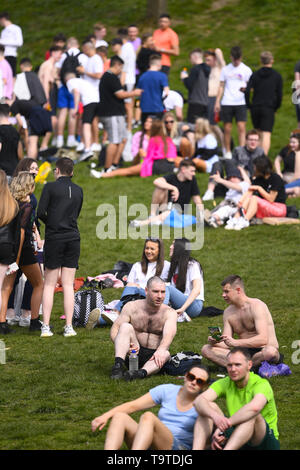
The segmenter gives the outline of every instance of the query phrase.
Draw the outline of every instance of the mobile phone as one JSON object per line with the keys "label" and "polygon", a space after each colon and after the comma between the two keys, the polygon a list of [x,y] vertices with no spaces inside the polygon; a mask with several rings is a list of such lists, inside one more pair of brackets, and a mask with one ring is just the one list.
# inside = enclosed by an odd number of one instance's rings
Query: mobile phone
{"label": "mobile phone", "polygon": [[208,327],[210,334],[210,336],[216,340],[218,342],[222,341],[221,335],[222,335],[221,329],[218,327]]}

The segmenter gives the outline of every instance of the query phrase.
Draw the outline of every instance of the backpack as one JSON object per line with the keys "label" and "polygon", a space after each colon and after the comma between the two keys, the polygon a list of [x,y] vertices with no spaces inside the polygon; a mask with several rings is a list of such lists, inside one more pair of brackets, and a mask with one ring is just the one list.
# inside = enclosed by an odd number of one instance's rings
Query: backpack
{"label": "backpack", "polygon": [[83,289],[75,293],[74,313],[73,314],[73,325],[76,327],[85,327],[86,325],[91,311],[96,308],[99,308],[102,314],[104,307],[104,302],[103,297],[100,291],[96,289]]}
{"label": "backpack", "polygon": [[66,73],[75,73],[77,77],[79,77],[79,73],[78,75],[76,68],[81,65],[78,58],[80,54],[81,56],[81,52],[80,52],[75,55],[71,54],[71,55],[66,52],[66,57],[62,65],[60,72],[60,76],[61,82],[65,85],[66,85],[65,78],[64,78]]}
{"label": "backpack", "polygon": [[202,356],[194,352],[188,351],[183,351],[171,356],[171,359],[166,363],[162,369],[163,373],[174,376],[180,375],[184,375],[189,368],[193,365],[201,364]]}

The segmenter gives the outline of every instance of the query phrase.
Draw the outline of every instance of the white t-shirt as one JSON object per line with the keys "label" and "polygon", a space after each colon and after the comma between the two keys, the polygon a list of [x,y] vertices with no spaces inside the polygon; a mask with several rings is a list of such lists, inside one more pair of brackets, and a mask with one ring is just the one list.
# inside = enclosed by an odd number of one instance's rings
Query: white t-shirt
{"label": "white t-shirt", "polygon": [[0,42],[4,47],[5,45],[5,50],[4,55],[7,56],[12,56],[16,57],[17,55],[17,48],[22,46],[23,44],[23,38],[22,31],[20,27],[14,24],[12,24],[7,26],[2,30],[0,38]]}
{"label": "white t-shirt", "polygon": [[96,48],[102,46],[108,47],[109,46],[107,42],[105,40],[101,39],[102,40],[96,40],[95,46]]}
{"label": "white t-shirt", "polygon": [[183,108],[184,102],[183,98],[182,97],[178,92],[171,90],[170,90],[167,97],[164,99],[163,100],[164,105],[166,109],[166,111],[170,111],[174,109],[176,107]]}
{"label": "white t-shirt", "polygon": [[218,143],[214,135],[212,134],[207,134],[206,136],[201,139],[197,141],[197,148],[212,149],[217,148],[218,144]]}
{"label": "white t-shirt", "polygon": [[221,101],[221,105],[245,105],[245,94],[239,90],[241,88],[245,88],[249,79],[252,74],[252,70],[242,62],[236,67],[231,63],[222,68],[220,79],[221,82],[224,82],[224,93]]}
{"label": "white t-shirt", "polygon": [[[193,280],[200,279],[200,294],[195,299],[204,301],[204,284],[202,272],[201,272],[199,263],[195,261],[191,260],[193,261],[189,261],[187,270],[186,279],[186,283],[185,288],[184,295],[189,296],[192,290],[193,286]],[[178,272],[177,268],[171,280],[171,285],[175,287],[176,287],[176,280]]]}
{"label": "white t-shirt", "polygon": [[[141,288],[145,288],[148,280],[155,275],[156,271],[156,262],[148,263],[147,271],[145,275],[142,271],[141,263],[136,261],[133,265],[128,276],[127,283],[133,283],[138,284]],[[164,264],[162,272],[160,276],[163,280],[167,280],[170,265],[170,261],[164,261]]]}
{"label": "white t-shirt", "polygon": [[244,193],[247,192],[250,185],[249,183],[245,181],[242,181],[238,184],[240,184],[242,191],[240,192],[234,189],[230,189],[226,192],[225,199],[225,200],[229,199],[235,201],[233,202],[238,203]]}
{"label": "white t-shirt", "polygon": [[124,62],[123,71],[124,72],[126,73],[125,84],[135,84],[136,76],[135,78],[136,64],[136,54],[133,46],[131,42],[126,42],[126,43],[122,45],[121,54],[121,58],[122,58]]}
{"label": "white t-shirt", "polygon": [[67,87],[70,93],[75,89],[79,91],[81,99],[83,106],[85,106],[91,103],[95,103],[99,102],[99,94],[95,87],[85,80],[81,78],[72,78],[67,81]]}
{"label": "white t-shirt", "polygon": [[[101,57],[97,54],[94,55],[90,57],[86,56],[87,60],[85,62],[84,68],[87,72],[92,73],[103,73],[103,62]],[[84,80],[85,80],[91,84],[97,91],[98,95],[98,102],[99,100],[99,87],[100,79],[93,78],[85,74],[83,76]]]}
{"label": "white t-shirt", "polygon": [[[81,53],[79,49],[74,47],[68,50],[68,55],[72,55],[74,56],[78,55],[78,60],[80,64],[84,66],[85,62],[86,64],[87,57],[85,54]],[[61,57],[59,61],[55,62],[57,63],[55,64],[57,68],[61,68],[63,63],[67,56],[66,52],[64,52]]]}

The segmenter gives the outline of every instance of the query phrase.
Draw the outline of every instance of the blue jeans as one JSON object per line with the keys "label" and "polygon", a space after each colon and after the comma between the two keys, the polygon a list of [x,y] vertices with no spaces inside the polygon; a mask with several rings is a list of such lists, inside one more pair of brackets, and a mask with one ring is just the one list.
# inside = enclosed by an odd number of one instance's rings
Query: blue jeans
{"label": "blue jeans", "polygon": [[293,188],[296,187],[300,186],[300,179],[298,179],[294,181],[285,185],[285,189]]}
{"label": "blue jeans", "polygon": [[[167,286],[168,295],[169,299],[169,302],[172,308],[176,310],[180,308],[184,304],[188,297],[188,296],[184,294],[175,287],[170,285],[171,286]],[[193,318],[199,316],[203,307],[203,301],[198,299],[197,299],[192,302],[192,303],[186,310],[186,312],[189,316]]]}

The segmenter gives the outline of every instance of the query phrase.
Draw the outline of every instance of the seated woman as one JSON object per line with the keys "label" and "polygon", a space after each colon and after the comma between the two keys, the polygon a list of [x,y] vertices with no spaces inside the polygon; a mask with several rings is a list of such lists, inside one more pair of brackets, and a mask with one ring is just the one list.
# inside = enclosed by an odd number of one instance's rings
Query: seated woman
{"label": "seated woman", "polygon": [[99,171],[92,169],[90,173],[92,177],[99,178],[111,178],[117,176],[139,176],[141,169],[143,160],[146,156],[150,138],[151,132],[152,121],[152,117],[148,116],[144,123],[142,130],[137,132],[133,135],[132,140],[131,151],[134,158],[132,166],[121,168],[107,172]]}
{"label": "seated woman", "polygon": [[140,173],[141,177],[146,177],[157,174],[162,174],[167,173],[173,170],[177,153],[176,147],[171,138],[165,135],[163,121],[156,119],[152,121],[151,136],[146,156],[142,164]]}
{"label": "seated woman", "polygon": [[[158,239],[146,238],[144,245],[141,261],[134,263],[129,273],[127,280],[127,284],[123,291],[120,299],[114,308],[114,311],[101,313],[99,308],[94,309],[91,313],[88,320],[87,329],[91,329],[97,325],[97,324],[104,325],[108,323],[112,324],[120,313],[126,301],[128,301],[128,296],[141,296],[146,297],[145,289],[147,282],[152,276],[157,275],[166,281],[170,265],[169,261],[164,260],[164,245],[162,240]],[[164,303],[168,304],[168,298],[167,294]]]}
{"label": "seated woman", "polygon": [[[98,429],[102,430],[109,420],[111,420],[106,436],[104,450],[120,450],[124,440],[130,450],[146,450],[150,448],[154,450],[184,450],[193,448],[193,436],[194,428],[198,415],[193,406],[194,401],[198,395],[207,389],[209,382],[209,373],[205,367],[196,363],[185,373],[183,386],[170,384],[163,384],[152,388],[149,392],[135,400],[127,402],[115,407],[93,420],[91,424],[93,433]],[[158,416],[148,410],[140,417],[139,424],[129,415],[135,412],[149,409],[161,404]]]}
{"label": "seated woman", "polygon": [[242,197],[238,205],[241,210],[237,211],[234,217],[227,222],[226,229],[240,230],[250,225],[250,220],[254,217],[261,219],[265,217],[285,217],[287,212],[287,207],[285,203],[286,199],[286,193],[284,183],[282,179],[277,173],[273,172],[272,163],[269,158],[265,156],[261,156],[256,158],[254,162],[254,173],[255,177],[247,192]]}
{"label": "seated woman", "polygon": [[177,156],[182,157],[178,159],[180,163],[181,158],[191,157],[193,153],[193,144],[188,136],[189,126],[182,124],[179,128],[178,122],[173,112],[169,111],[163,114],[164,131],[167,136],[171,138],[176,147],[177,151]]}
{"label": "seated woman", "polygon": [[169,300],[169,304],[177,311],[178,317],[178,321],[190,321],[189,316],[193,318],[199,316],[203,307],[204,297],[204,290],[203,271],[199,262],[190,257],[189,239],[183,238],[174,240],[170,247],[170,253],[171,261],[167,280],[170,284],[167,288]]}
{"label": "seated woman", "polygon": [[210,173],[215,162],[219,161],[218,152],[218,143],[216,138],[212,130],[208,120],[203,118],[198,118],[195,123],[195,151],[193,156],[193,160],[198,170],[202,172]]}
{"label": "seated woman", "polygon": [[[274,167],[277,174],[287,183],[286,187],[291,187],[300,186],[300,134],[291,134],[289,144],[282,149],[276,157],[274,161]],[[281,165],[283,162],[283,169],[281,169]]]}

